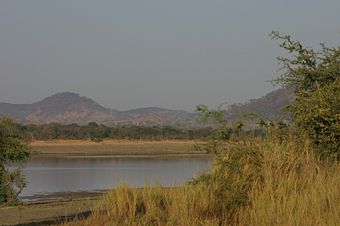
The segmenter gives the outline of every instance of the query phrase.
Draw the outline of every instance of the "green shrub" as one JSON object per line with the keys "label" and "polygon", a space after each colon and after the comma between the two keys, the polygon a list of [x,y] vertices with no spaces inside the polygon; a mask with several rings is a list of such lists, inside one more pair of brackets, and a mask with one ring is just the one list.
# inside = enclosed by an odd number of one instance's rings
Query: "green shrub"
{"label": "green shrub", "polygon": [[9,204],[15,202],[17,197],[25,186],[25,181],[21,173],[20,169],[10,170],[5,168],[12,163],[17,162],[21,162],[27,159],[30,155],[29,148],[25,143],[23,143],[20,137],[15,124],[11,120],[5,119],[0,119],[0,204]]}
{"label": "green shrub", "polygon": [[302,139],[304,135],[311,140],[316,147],[315,150],[323,159],[340,160],[340,47],[332,48],[327,47],[321,43],[321,51],[317,51],[313,49],[306,48],[298,41],[292,40],[290,36],[282,36],[277,32],[272,32],[272,38],[282,40],[280,47],[288,51],[291,57],[279,57],[278,60],[282,63],[284,72],[275,82],[287,86],[294,86],[296,99],[288,108],[292,114],[294,123]]}

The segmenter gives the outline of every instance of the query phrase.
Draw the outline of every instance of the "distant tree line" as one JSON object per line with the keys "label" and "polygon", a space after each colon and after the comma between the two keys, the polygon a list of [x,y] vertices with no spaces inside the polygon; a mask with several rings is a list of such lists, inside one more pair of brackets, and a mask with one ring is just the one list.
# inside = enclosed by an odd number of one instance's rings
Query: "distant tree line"
{"label": "distant tree line", "polygon": [[127,126],[111,127],[91,122],[85,125],[71,124],[66,125],[55,123],[36,125],[35,124],[25,125],[17,124],[18,129],[26,140],[42,140],[65,139],[87,140],[88,139],[95,141],[100,141],[104,139],[127,139],[134,140],[138,139],[145,140],[184,140],[207,139],[213,130],[211,127],[191,129],[183,129],[166,126]]}

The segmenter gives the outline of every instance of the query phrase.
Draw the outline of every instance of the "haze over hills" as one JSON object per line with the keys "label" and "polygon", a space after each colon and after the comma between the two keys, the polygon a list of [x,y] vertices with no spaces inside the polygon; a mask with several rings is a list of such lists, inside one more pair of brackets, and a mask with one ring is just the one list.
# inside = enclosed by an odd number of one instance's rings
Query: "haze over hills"
{"label": "haze over hills", "polygon": [[91,99],[72,92],[64,92],[55,94],[40,101],[32,104],[22,104],[0,103],[0,114],[21,123],[28,124],[37,124],[54,123],[69,124],[74,123],[82,125],[91,122],[113,126],[114,125],[136,125],[140,124],[147,125],[157,125],[188,126],[195,123],[197,114],[183,111],[179,111],[153,107],[147,108],[142,108],[126,111],[119,111],[103,107]]}
{"label": "haze over hills", "polygon": [[284,107],[294,100],[294,90],[293,86],[288,88],[282,88],[271,92],[260,98],[250,100],[246,103],[242,104],[234,104],[229,106],[226,112],[226,117],[231,121],[235,120],[243,114],[251,112],[256,113],[260,116],[266,118],[271,119],[275,119],[284,118],[288,115],[283,111]]}
{"label": "haze over hills", "polygon": [[[119,111],[103,107],[91,99],[72,92],[65,92],[55,94],[40,101],[32,104],[22,104],[0,103],[0,114],[4,116],[12,119],[19,123],[30,124],[38,124],[53,123],[70,124],[74,123],[82,125],[90,122],[94,122],[111,126],[118,125],[166,125],[180,127],[199,127],[203,125],[198,114],[179,110],[172,110],[154,107],[145,108],[141,108],[125,111]],[[283,115],[281,109],[289,103],[293,98],[293,89],[279,89],[260,98],[251,100],[247,103],[243,104],[236,104],[229,106],[226,115],[229,120],[234,120],[244,113],[249,112],[254,112],[265,117],[274,119]]]}

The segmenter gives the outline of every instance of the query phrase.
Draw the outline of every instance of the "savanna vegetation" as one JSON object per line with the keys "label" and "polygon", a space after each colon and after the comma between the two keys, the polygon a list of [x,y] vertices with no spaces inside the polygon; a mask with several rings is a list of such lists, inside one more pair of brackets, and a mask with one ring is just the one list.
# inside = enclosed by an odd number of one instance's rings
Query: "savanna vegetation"
{"label": "savanna vegetation", "polygon": [[85,125],[80,125],[74,124],[64,125],[55,123],[39,125],[23,125],[17,124],[18,129],[27,140],[50,140],[59,139],[66,140],[64,139],[79,140],[87,140],[100,141],[104,139],[109,139],[150,140],[189,140],[206,139],[212,131],[211,127],[192,129],[182,129],[169,126],[124,126],[110,127],[92,122]]}
{"label": "savanna vegetation", "polygon": [[288,51],[288,57],[278,58],[282,65],[283,74],[275,81],[284,86],[294,86],[296,100],[287,108],[292,117],[291,123],[270,121],[258,118],[253,119],[264,129],[265,133],[257,137],[255,133],[244,133],[242,121],[229,125],[222,111],[212,110],[200,105],[199,110],[207,117],[213,117],[217,122],[217,126],[211,134],[209,141],[201,147],[215,155],[214,163],[210,170],[199,175],[180,187],[164,188],[158,185],[152,187],[147,185],[141,189],[135,189],[122,185],[111,191],[99,202],[92,215],[88,219],[67,223],[71,225],[263,225],[340,225],[340,125],[340,91],[340,48],[330,48],[322,44],[320,51],[306,48],[299,42],[294,40],[289,36],[283,36],[274,31],[270,36],[281,41],[281,47]]}

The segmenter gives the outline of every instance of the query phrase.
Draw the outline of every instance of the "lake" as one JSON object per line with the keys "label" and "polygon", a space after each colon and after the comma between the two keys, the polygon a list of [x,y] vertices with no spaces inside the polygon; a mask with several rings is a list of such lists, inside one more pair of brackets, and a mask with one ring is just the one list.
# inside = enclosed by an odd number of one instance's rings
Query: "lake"
{"label": "lake", "polygon": [[30,196],[60,192],[93,191],[103,190],[113,188],[122,182],[134,187],[142,187],[145,183],[154,184],[158,182],[164,186],[178,185],[186,181],[199,172],[207,169],[211,163],[211,159],[207,158],[165,158],[143,157],[93,157],[89,158],[81,157],[71,157],[67,158],[57,157],[35,157],[29,161],[24,165],[23,172],[27,181],[27,186],[22,192],[21,197],[26,197]]}

